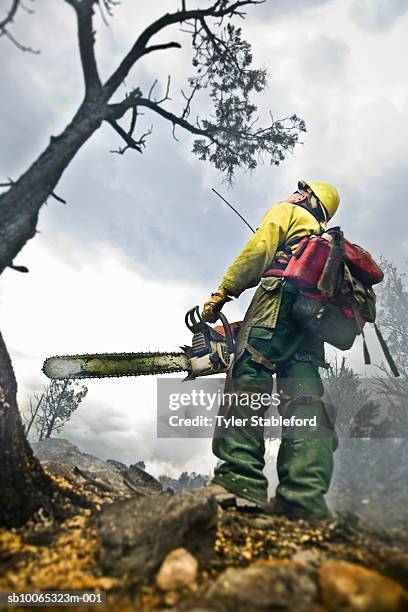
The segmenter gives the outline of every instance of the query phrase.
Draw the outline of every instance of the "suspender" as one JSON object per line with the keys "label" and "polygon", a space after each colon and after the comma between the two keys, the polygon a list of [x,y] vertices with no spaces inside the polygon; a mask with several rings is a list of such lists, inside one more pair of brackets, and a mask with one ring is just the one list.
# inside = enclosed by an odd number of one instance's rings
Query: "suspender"
{"label": "suspender", "polygon": [[292,256],[292,247],[300,243],[300,242],[304,237],[293,239],[287,242],[283,242],[278,245],[276,252],[272,260],[268,266],[265,270],[262,276],[264,277],[268,277],[272,276],[281,277]]}

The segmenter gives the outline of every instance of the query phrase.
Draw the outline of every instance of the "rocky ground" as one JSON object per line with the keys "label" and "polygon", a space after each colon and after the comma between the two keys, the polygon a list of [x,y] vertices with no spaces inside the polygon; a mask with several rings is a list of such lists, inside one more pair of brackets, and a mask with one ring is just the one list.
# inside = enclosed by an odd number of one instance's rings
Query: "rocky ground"
{"label": "rocky ground", "polygon": [[46,470],[61,486],[74,490],[82,495],[88,507],[74,509],[62,524],[56,524],[42,513],[20,530],[0,530],[0,590],[95,589],[108,592],[108,602],[96,610],[156,610],[208,612],[234,612],[258,610],[377,612],[408,610],[408,529],[384,530],[361,524],[356,516],[344,515],[329,523],[312,525],[299,521],[240,513],[233,509],[221,510],[204,488],[175,494],[164,490],[159,482],[137,466],[129,466],[113,461],[105,462],[81,452],[66,440],[51,440],[34,447]]}

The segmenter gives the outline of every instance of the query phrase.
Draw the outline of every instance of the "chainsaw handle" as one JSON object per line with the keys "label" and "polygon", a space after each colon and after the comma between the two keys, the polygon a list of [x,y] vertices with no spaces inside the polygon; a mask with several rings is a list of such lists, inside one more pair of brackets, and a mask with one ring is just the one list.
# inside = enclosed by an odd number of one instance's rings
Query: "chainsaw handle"
{"label": "chainsaw handle", "polygon": [[220,310],[218,314],[222,323],[225,333],[226,341],[229,353],[231,354],[235,352],[235,348],[234,341],[230,325],[225,315],[224,315]]}
{"label": "chainsaw handle", "polygon": [[206,326],[206,324],[203,320],[200,314],[199,307],[198,305],[188,310],[185,316],[185,323],[187,327],[193,334],[203,330]]}
{"label": "chainsaw handle", "polygon": [[[207,328],[211,329],[205,322],[202,318],[199,310],[199,306],[196,306],[187,311],[185,318],[185,323],[188,328],[193,334],[204,331]],[[219,310],[218,315],[222,323],[224,329],[227,346],[230,353],[234,353],[235,349],[233,335],[228,321],[225,315]]]}

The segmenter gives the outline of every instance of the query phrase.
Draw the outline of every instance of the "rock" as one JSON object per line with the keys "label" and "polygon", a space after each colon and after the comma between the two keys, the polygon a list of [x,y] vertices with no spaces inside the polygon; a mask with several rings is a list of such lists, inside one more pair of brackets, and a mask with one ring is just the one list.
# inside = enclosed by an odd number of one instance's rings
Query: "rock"
{"label": "rock", "polygon": [[215,500],[199,491],[187,491],[174,496],[167,495],[143,497],[117,501],[102,510],[99,520],[99,530],[101,542],[100,563],[105,571],[115,576],[119,576],[126,573],[135,579],[152,576],[168,553],[173,549],[185,546],[195,555],[194,544],[205,549],[205,542],[212,547],[217,508]]}
{"label": "rock", "polygon": [[44,461],[43,459],[42,463],[43,467],[49,472],[55,475],[60,476],[70,482],[77,479],[74,473],[72,466],[57,462],[53,461]]}
{"label": "rock", "polygon": [[211,603],[211,609],[218,612],[243,612],[259,610],[286,610],[295,611],[309,610],[317,596],[317,587],[313,577],[313,573],[305,565],[283,560],[275,560],[273,561],[260,561],[244,569],[230,568],[223,572],[209,589],[206,599]]}
{"label": "rock", "polygon": [[171,551],[165,558],[156,577],[156,584],[161,590],[166,591],[173,590],[191,583],[197,578],[198,568],[198,563],[195,557],[188,552],[185,548],[179,548]]}
{"label": "rock", "polygon": [[398,583],[376,572],[346,561],[328,560],[321,565],[319,577],[322,601],[328,610],[335,612],[339,611],[346,612],[402,612],[408,609],[408,594]]}
{"label": "rock", "polygon": [[131,491],[133,487],[134,493],[145,494],[158,494],[162,492],[163,488],[160,482],[137,465],[130,465],[122,474]]}
{"label": "rock", "polygon": [[124,472],[128,469],[128,466],[125,464],[117,460],[113,459],[107,459],[106,462],[107,463],[118,469],[119,471]]}
{"label": "rock", "polygon": [[63,475],[59,466],[79,468],[85,477],[97,480],[106,485],[113,491],[124,493],[132,492],[139,496],[154,495],[162,492],[162,486],[159,481],[142,469],[139,463],[128,467],[122,463],[111,459],[104,461],[92,455],[83,452],[76,446],[67,440],[60,438],[50,438],[32,444],[34,453],[46,466],[51,471]]}
{"label": "rock", "polygon": [[[67,440],[60,438],[48,438],[39,442],[31,444],[35,455],[36,455],[49,471],[66,477],[70,480],[75,479],[81,480],[80,476],[74,474],[69,468],[79,468],[86,476],[100,481],[106,484],[113,490],[117,492],[129,492],[129,488],[125,484],[120,470],[112,464],[104,461],[90,454],[82,452],[79,448]],[[67,476],[69,470],[71,475]]]}
{"label": "rock", "polygon": [[203,487],[208,483],[209,477],[205,475],[200,474],[183,472],[177,479],[166,475],[162,475],[158,478],[162,485],[164,489],[172,489],[175,493],[180,492],[183,490],[189,490]]}
{"label": "rock", "polygon": [[47,438],[39,442],[32,442],[31,446],[35,454],[40,461],[53,461],[73,466],[77,466],[82,469],[95,469],[104,467],[106,463],[100,459],[90,454],[81,452],[79,448],[67,440],[60,438]]}

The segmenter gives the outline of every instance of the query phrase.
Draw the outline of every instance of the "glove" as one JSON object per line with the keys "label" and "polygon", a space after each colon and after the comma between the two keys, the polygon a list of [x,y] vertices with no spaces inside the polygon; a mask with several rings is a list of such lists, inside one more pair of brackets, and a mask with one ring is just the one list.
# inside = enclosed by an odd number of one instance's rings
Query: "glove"
{"label": "glove", "polygon": [[219,317],[219,312],[224,305],[226,303],[232,299],[228,296],[227,290],[223,287],[219,287],[216,293],[212,294],[210,299],[204,304],[203,309],[201,316],[204,321],[211,323],[215,323]]}

